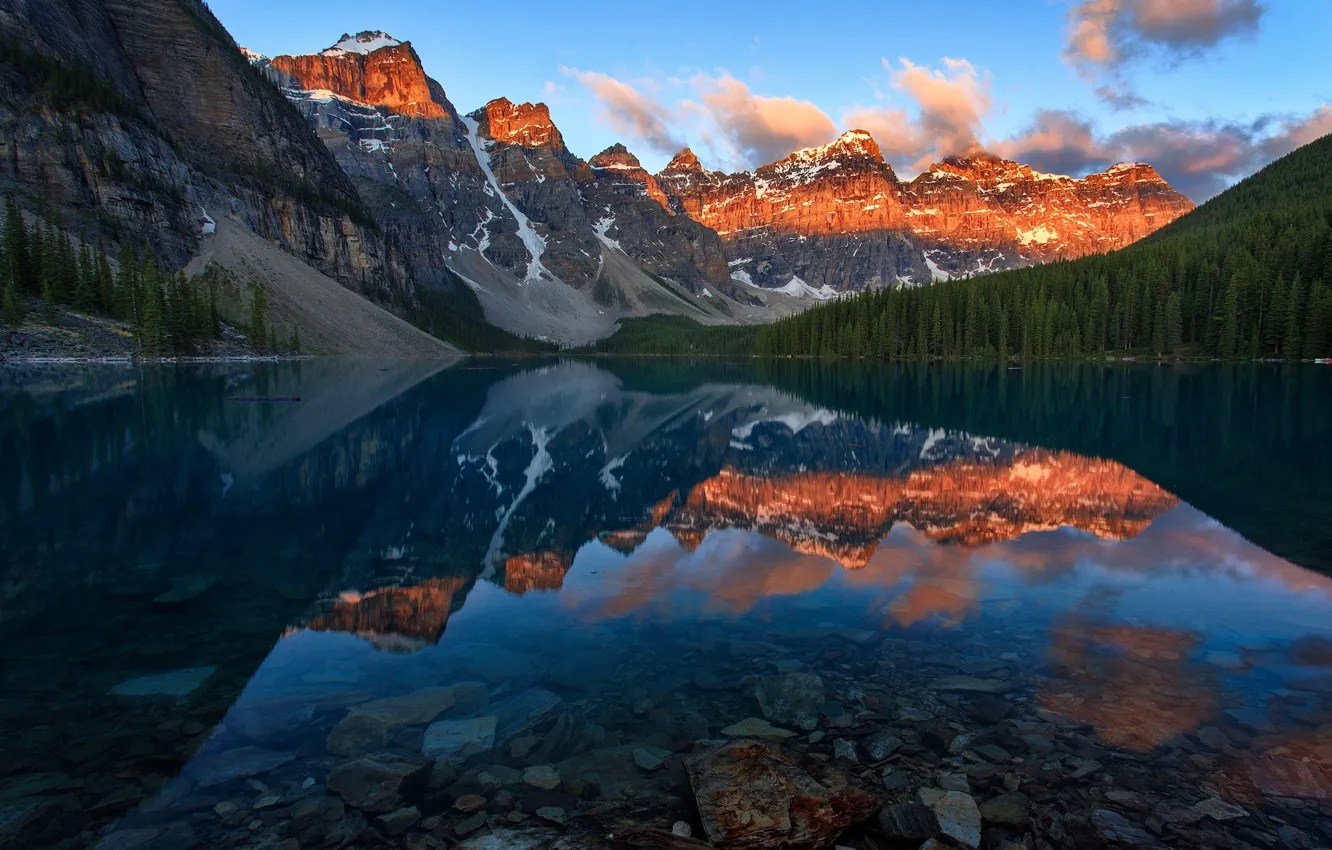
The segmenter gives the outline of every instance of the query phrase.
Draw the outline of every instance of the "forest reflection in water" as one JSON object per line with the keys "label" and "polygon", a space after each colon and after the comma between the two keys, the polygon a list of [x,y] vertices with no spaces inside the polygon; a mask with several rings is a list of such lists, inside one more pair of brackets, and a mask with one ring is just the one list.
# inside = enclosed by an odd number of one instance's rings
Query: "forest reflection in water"
{"label": "forest reflection in water", "polygon": [[[987,846],[1103,843],[1120,823],[1171,844],[1279,846],[1330,840],[1326,806],[1332,803],[1332,588],[1328,568],[1329,370],[1043,366],[1026,368],[632,363],[487,364],[441,371],[425,364],[319,362],[238,368],[27,372],[8,376],[0,418],[1,652],[5,682],[0,721],[16,755],[2,768],[3,839],[73,846],[337,844],[431,846],[517,829],[530,847],[565,839],[596,847],[612,829],[683,822],[713,842],[698,767],[709,741],[757,736],[827,789],[855,788],[889,812],[939,793],[963,792],[979,810]],[[840,841],[863,850],[918,840],[872,812]],[[395,792],[367,797],[365,759],[391,762]],[[245,405],[230,398],[281,393],[300,403]]]}

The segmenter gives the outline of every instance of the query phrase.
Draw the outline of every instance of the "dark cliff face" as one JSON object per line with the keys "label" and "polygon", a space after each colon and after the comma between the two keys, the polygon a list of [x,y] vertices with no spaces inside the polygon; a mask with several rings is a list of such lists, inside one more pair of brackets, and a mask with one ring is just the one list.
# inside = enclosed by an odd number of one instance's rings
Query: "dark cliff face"
{"label": "dark cliff face", "polygon": [[233,215],[264,236],[279,242],[321,270],[351,285],[367,277],[387,284],[403,273],[386,262],[384,246],[347,175],[277,90],[251,68],[211,12],[196,0],[51,0],[39,3],[8,0],[0,6],[0,34],[20,40],[30,53],[78,70],[88,91],[114,90],[116,97],[98,95],[53,102],[32,73],[6,65],[0,72],[5,82],[0,107],[0,142],[8,168],[0,176],[0,182],[18,191],[21,204],[32,207],[54,204],[69,231],[115,243],[147,244],[170,265],[182,266],[196,250],[204,215]]}

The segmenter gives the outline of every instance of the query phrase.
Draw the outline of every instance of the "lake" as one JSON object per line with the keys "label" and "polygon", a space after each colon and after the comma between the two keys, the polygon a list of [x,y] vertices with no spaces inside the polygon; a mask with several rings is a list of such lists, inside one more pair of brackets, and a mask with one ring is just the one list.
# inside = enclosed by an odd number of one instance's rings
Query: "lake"
{"label": "lake", "polygon": [[1332,375],[1325,366],[945,365],[641,360],[427,363],[324,360],[178,367],[42,367],[0,373],[0,847],[188,848],[402,847],[477,850],[601,847],[922,847],[1048,848],[1118,846],[1309,848],[1332,845]]}

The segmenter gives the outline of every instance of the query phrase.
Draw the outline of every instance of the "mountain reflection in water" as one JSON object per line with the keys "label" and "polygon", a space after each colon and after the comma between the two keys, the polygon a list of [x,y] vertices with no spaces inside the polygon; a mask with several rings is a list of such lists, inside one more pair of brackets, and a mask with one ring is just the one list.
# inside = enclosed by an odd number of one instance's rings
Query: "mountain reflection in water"
{"label": "mountain reflection in water", "polygon": [[[1327,514],[1328,382],[1319,372],[1033,367],[1018,377],[987,369],[857,369],[732,365],[555,364],[454,369],[329,361],[281,366],[20,373],[2,397],[0,649],[5,677],[0,726],[14,752],[0,767],[0,846],[445,846],[488,847],[486,835],[507,830],[504,846],[616,846],[606,834],[685,821],[704,836],[685,762],[747,717],[769,720],[768,742],[826,788],[855,787],[894,807],[936,788],[963,790],[982,807],[986,846],[1102,846],[1120,815],[1150,840],[1181,846],[1312,846],[1332,839],[1332,580],[1306,566],[1324,567],[1328,529],[1290,528],[1290,516]],[[863,850],[895,846],[891,825],[870,819],[838,842]],[[300,395],[300,405],[239,405],[229,395]],[[1101,458],[1073,448],[1102,443]]]}

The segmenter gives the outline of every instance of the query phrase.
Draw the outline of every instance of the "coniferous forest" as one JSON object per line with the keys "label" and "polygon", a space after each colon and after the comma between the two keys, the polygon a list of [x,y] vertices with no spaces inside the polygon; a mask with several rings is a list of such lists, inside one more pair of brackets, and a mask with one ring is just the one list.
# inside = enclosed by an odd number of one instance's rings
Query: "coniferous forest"
{"label": "coniferous forest", "polygon": [[829,304],[759,329],[754,353],[766,356],[800,355],[887,358],[973,357],[1077,358],[1121,355],[1307,359],[1332,355],[1332,137],[1325,137],[1284,157],[1146,240],[1114,253],[926,287],[877,291]]}

